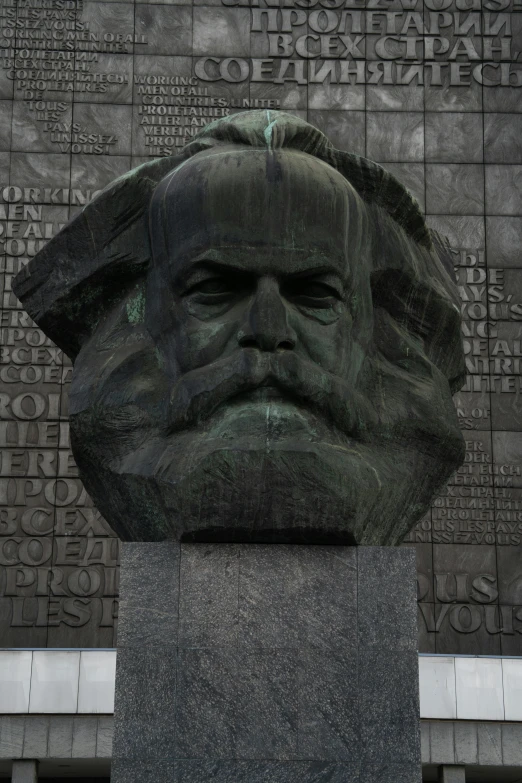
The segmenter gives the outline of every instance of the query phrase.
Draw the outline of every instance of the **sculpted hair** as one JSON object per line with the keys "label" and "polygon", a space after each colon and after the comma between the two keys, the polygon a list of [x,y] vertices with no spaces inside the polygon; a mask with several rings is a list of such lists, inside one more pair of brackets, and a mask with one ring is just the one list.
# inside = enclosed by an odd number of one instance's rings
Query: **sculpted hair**
{"label": "sculpted hair", "polygon": [[15,278],[13,290],[35,322],[73,359],[104,317],[133,290],[137,281],[145,275],[151,259],[149,228],[149,208],[154,191],[161,181],[189,158],[212,147],[249,147],[257,149],[299,151],[313,156],[332,166],[348,180],[368,206],[372,222],[373,262],[371,280],[374,308],[388,313],[400,328],[422,340],[426,356],[447,378],[452,391],[456,391],[463,382],[464,366],[460,332],[460,305],[454,279],[450,250],[440,237],[428,229],[418,204],[404,186],[382,167],[362,157],[336,149],[322,132],[299,118],[283,112],[249,111],[218,120],[205,127],[178,155],[157,159],[138,167],[111,183],[41,250]]}

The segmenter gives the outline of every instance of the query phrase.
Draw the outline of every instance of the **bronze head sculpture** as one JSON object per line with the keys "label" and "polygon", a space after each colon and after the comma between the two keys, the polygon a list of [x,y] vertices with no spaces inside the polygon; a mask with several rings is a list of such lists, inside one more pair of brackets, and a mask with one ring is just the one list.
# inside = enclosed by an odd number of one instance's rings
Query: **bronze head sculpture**
{"label": "bronze head sculpture", "polygon": [[463,445],[451,396],[463,377],[459,303],[447,249],[427,228],[416,202],[399,182],[373,162],[335,149],[320,131],[294,116],[278,112],[250,111],[220,120],[206,127],[180,155],[148,162],[112,183],[42,250],[16,280],[15,291],[34,320],[75,361],[69,410],[73,450],[87,489],[116,532],[125,540],[185,540],[381,544],[398,544],[428,507],[431,497],[463,460]]}

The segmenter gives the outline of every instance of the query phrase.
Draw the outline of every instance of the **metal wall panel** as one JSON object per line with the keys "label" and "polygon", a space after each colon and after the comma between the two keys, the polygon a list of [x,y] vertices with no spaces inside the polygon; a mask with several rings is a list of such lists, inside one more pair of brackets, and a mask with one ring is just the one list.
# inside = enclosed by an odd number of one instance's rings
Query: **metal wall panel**
{"label": "metal wall panel", "polygon": [[455,402],[468,447],[466,461],[407,539],[419,552],[419,639],[422,652],[522,655],[522,261],[520,254],[522,230],[522,63],[522,0],[258,0],[182,0],[172,3],[89,0],[2,0],[0,11],[0,415],[0,637],[4,646],[107,647],[114,645],[118,594],[118,541],[85,494],[70,453],[67,420],[67,392],[72,366],[25,315],[11,290],[12,277],[77,210],[110,181],[145,159],[174,152],[211,120],[247,108],[286,109],[320,126],[339,147],[373,157],[407,184],[427,212],[430,225],[449,237],[460,283],[468,377]]}

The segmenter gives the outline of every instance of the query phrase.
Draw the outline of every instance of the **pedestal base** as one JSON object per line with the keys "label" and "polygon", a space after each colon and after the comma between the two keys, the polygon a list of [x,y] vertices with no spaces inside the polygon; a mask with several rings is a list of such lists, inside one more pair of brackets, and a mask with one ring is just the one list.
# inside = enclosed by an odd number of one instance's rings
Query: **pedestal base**
{"label": "pedestal base", "polygon": [[421,783],[419,724],[415,552],[409,548],[260,545],[135,543],[123,545],[112,783],[358,783]]}

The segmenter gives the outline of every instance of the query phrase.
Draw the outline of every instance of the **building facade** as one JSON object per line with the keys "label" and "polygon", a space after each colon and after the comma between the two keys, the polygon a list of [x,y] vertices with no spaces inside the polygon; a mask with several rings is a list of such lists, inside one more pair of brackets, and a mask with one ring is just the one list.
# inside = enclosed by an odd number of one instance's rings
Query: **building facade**
{"label": "building facade", "polygon": [[[247,108],[291,111],[321,128],[338,147],[374,159],[398,177],[416,196],[432,227],[449,237],[461,293],[467,380],[455,401],[466,442],[466,460],[404,544],[416,548],[418,559],[419,649],[436,666],[489,666],[469,676],[478,680],[481,701],[501,683],[503,711],[474,720],[467,712],[423,712],[425,779],[435,779],[441,763],[454,767],[448,780],[476,780],[515,780],[522,775],[514,748],[520,717],[506,710],[505,696],[520,682],[516,659],[522,652],[522,150],[522,3],[516,0],[187,0],[176,2],[114,2],[110,0],[0,0],[0,406],[0,642],[23,683],[47,648],[47,666],[70,673],[62,649],[76,660],[115,647],[117,628],[119,542],[83,489],[69,447],[66,399],[72,364],[29,319],[10,290],[13,276],[74,214],[111,180],[146,160],[176,152],[210,121]],[[110,757],[111,709],[38,711],[27,701],[27,715],[6,698],[1,710],[2,776],[11,775],[11,759],[40,760],[40,776],[67,777],[67,767],[57,761],[69,757],[73,776],[107,777]],[[109,682],[105,658],[93,681]]]}

